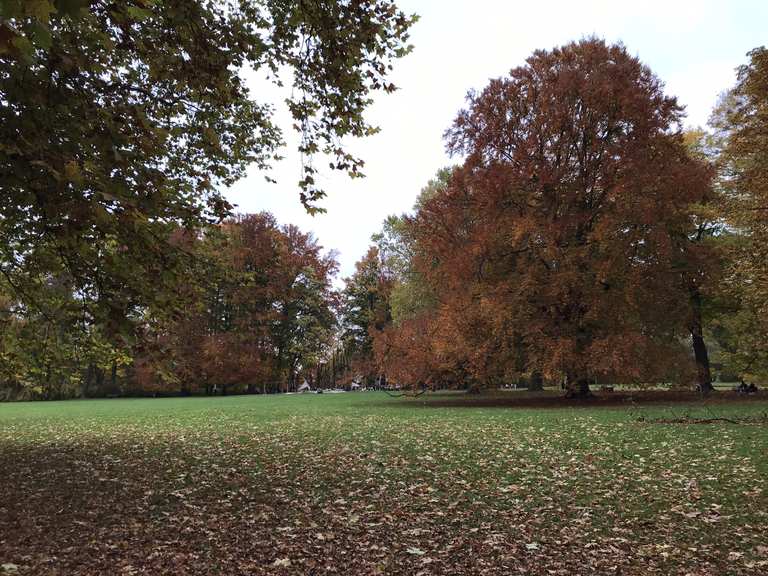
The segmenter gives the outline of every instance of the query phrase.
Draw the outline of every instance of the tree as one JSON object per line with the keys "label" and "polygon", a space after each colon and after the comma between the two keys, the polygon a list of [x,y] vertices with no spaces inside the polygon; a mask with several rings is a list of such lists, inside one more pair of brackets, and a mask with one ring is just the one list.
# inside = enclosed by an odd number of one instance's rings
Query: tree
{"label": "tree", "polygon": [[[415,265],[416,250],[418,249],[415,233],[413,214],[389,215],[383,223],[381,231],[371,237],[378,249],[385,272],[392,282],[392,289],[389,297],[393,322],[398,324],[434,306],[435,298],[430,287]],[[452,168],[441,168],[420,192],[413,209],[416,214],[425,202],[446,188],[451,174]]]}
{"label": "tree", "polygon": [[[692,227],[686,236],[677,236],[679,257],[675,263],[679,270],[682,289],[688,293],[690,301],[689,328],[697,373],[697,386],[701,392],[707,394],[713,390],[709,351],[705,339],[708,322],[723,304],[722,291],[718,287],[722,279],[724,238],[727,234],[727,227],[724,220],[720,187],[712,185],[698,202],[691,205]],[[684,142],[692,158],[700,162],[714,174],[713,167],[716,161],[716,145],[711,135],[701,129],[684,131]]]}
{"label": "tree", "polygon": [[444,191],[450,179],[452,168],[442,168],[420,191],[411,214],[391,215],[385,219],[380,232],[373,235],[372,239],[378,249],[385,274],[390,280],[391,288],[388,299],[392,322],[383,329],[373,332],[373,345],[376,367],[391,379],[401,384],[439,386],[446,384],[450,379],[448,357],[440,352],[440,348],[435,315],[437,304],[435,292],[416,264],[417,256],[420,249],[416,233],[415,221],[423,205],[429,200]]}
{"label": "tree", "polygon": [[274,279],[278,289],[273,307],[275,317],[272,323],[271,333],[277,351],[276,364],[286,391],[297,388],[297,378],[300,373],[309,373],[329,352],[337,321],[333,312],[336,302],[336,295],[332,287],[332,279],[338,268],[334,253],[324,256],[320,255],[320,247],[312,235],[302,233],[294,226],[286,226],[283,231],[279,255],[279,268]]}
{"label": "tree", "polygon": [[600,40],[588,39],[548,51],[538,51],[506,78],[495,79],[479,94],[473,94],[446,135],[449,151],[466,156],[464,166],[454,172],[447,190],[426,202],[418,218],[418,237],[423,249],[420,267],[438,293],[440,314],[458,353],[464,356],[470,374],[480,383],[506,379],[523,370],[555,381],[566,380],[570,395],[586,395],[596,378],[643,381],[670,378],[675,367],[690,367],[681,344],[689,329],[690,301],[680,282],[681,240],[690,236],[695,225],[690,206],[706,199],[710,186],[710,171],[687,152],[680,130],[682,110],[674,99],[663,94],[660,81],[622,46],[609,46]]}
{"label": "tree", "polygon": [[340,311],[341,315],[340,337],[344,348],[352,358],[348,363],[351,368],[360,372],[369,380],[373,379],[378,372],[375,365],[373,347],[375,335],[386,328],[391,322],[391,311],[389,303],[392,281],[385,271],[379,250],[376,246],[371,246],[363,258],[356,263],[356,269],[352,277],[345,279],[345,287],[341,295]]}
{"label": "tree", "polygon": [[119,392],[118,376],[124,376],[124,367],[131,362],[126,350],[114,346],[99,327],[95,325],[75,293],[66,273],[46,277],[45,296],[45,316],[34,310],[24,309],[14,297],[0,277],[0,399],[59,399],[83,396],[101,395]]}
{"label": "tree", "polygon": [[738,69],[737,84],[731,91],[724,95],[711,120],[720,146],[718,161],[719,172],[718,181],[723,191],[727,221],[735,236],[730,245],[727,282],[731,287],[732,300],[738,303],[734,314],[719,321],[717,334],[729,362],[743,376],[764,376],[767,368],[768,314],[768,158],[765,153],[768,148],[768,49],[760,46],[749,53],[749,62]]}
{"label": "tree", "polygon": [[209,393],[215,388],[225,393],[233,388],[247,393],[287,391],[295,387],[298,374],[312,369],[329,350],[335,326],[334,308],[336,296],[331,284],[337,268],[334,252],[325,255],[315,239],[292,226],[280,226],[270,213],[242,215],[226,221],[220,228],[200,237],[187,237],[187,249],[197,255],[199,281],[178,296],[185,302],[185,311],[169,322],[162,317],[146,319],[142,353],[138,359],[140,385],[145,390],[178,390],[187,394],[199,386]]}
{"label": "tree", "polygon": [[[248,165],[268,168],[282,142],[281,128],[274,124],[272,102],[258,102],[246,86],[240,71],[249,67],[280,85],[282,76],[291,77],[295,91],[287,103],[302,138],[300,150],[308,158],[320,152],[330,157],[331,167],[358,176],[363,161],[350,155],[340,143],[344,136],[365,136],[375,131],[363,117],[371,92],[395,90],[387,78],[393,60],[407,53],[408,28],[415,18],[402,14],[390,0],[314,3],[271,0],[34,0],[3,2],[0,9],[0,183],[0,269],[14,297],[29,307],[42,306],[47,299],[34,293],[43,287],[32,274],[65,268],[80,296],[109,336],[115,337],[135,311],[153,307],[155,314],[175,308],[174,292],[189,280],[187,254],[168,241],[178,226],[194,231],[228,216],[230,208],[221,191],[241,176]],[[301,180],[301,201],[312,211],[324,193],[314,185],[312,162],[307,160]]]}

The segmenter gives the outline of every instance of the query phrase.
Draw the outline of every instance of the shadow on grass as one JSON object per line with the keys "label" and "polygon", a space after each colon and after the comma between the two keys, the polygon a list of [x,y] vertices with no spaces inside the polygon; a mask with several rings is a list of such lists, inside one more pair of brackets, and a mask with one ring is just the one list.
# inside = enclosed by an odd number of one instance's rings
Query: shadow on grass
{"label": "shadow on grass", "polygon": [[636,405],[651,405],[675,403],[687,404],[698,403],[712,405],[757,402],[768,400],[768,393],[761,391],[746,397],[730,391],[716,391],[706,397],[692,391],[633,390],[629,391],[606,392],[596,391],[592,397],[584,399],[566,398],[564,394],[558,391],[529,392],[525,391],[495,391],[476,394],[467,394],[462,392],[442,393],[430,393],[414,398],[389,399],[379,404],[383,406],[410,406],[428,408],[564,408],[577,408],[624,407]]}

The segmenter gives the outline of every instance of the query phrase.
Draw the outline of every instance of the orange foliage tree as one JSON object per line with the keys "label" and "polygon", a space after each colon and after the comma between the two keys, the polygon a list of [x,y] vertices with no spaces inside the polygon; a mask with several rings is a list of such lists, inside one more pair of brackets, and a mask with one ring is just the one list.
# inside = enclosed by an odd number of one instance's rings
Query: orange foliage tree
{"label": "orange foliage tree", "polygon": [[136,373],[143,390],[167,390],[171,388],[187,392],[203,387],[206,391],[234,389],[251,393],[285,391],[295,388],[299,374],[311,370],[328,352],[335,327],[334,309],[336,296],[331,284],[337,268],[334,254],[322,255],[322,249],[311,235],[303,233],[293,226],[279,226],[271,214],[261,213],[240,216],[224,223],[218,232],[195,240],[188,249],[195,253],[199,268],[199,284],[188,288],[185,311],[169,323],[148,321],[144,341],[146,350],[136,360]]}
{"label": "orange foliage tree", "polygon": [[710,192],[710,169],[687,152],[681,133],[682,107],[663,93],[660,81],[622,46],[612,46],[590,38],[549,51],[538,51],[506,78],[494,79],[481,93],[472,95],[446,135],[449,151],[465,158],[463,166],[453,172],[448,186],[423,203],[414,221],[418,246],[414,257],[419,270],[428,280],[438,298],[430,329],[443,357],[452,357],[457,376],[466,371],[470,384],[479,386],[523,375],[566,382],[570,395],[589,395],[589,385],[598,379],[649,381],[693,379],[693,362],[683,343],[690,337],[691,302],[683,279],[696,271],[689,238],[695,227],[691,206],[706,201]]}

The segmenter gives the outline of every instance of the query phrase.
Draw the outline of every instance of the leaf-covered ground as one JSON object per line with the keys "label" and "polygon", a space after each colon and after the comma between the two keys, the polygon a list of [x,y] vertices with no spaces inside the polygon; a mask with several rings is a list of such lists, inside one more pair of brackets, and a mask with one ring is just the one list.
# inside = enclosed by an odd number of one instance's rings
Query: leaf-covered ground
{"label": "leaf-covered ground", "polygon": [[708,424],[650,423],[653,418],[675,418],[684,413],[730,417],[756,416],[768,410],[767,401],[697,406],[620,407],[537,409],[447,406],[433,400],[392,399],[378,392],[331,395],[86,401],[0,405],[0,573],[69,575],[96,574],[250,575],[263,574],[623,574],[735,575],[768,573],[768,426],[758,421],[744,425],[719,420]]}

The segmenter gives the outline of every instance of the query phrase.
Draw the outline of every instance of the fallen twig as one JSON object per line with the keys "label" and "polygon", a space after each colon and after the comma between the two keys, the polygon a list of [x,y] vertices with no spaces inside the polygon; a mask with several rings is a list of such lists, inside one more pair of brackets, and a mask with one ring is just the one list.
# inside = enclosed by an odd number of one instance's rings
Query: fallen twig
{"label": "fallen twig", "polygon": [[763,416],[752,416],[735,419],[723,417],[697,418],[685,417],[647,419],[643,417],[639,417],[636,421],[652,424],[709,424],[717,422],[725,422],[733,424],[764,424],[768,423],[768,417]]}
{"label": "fallen twig", "polygon": [[401,392],[394,394],[389,391],[385,389],[384,392],[389,396],[394,398],[403,397],[417,397],[423,394],[428,389],[424,388],[417,393],[413,393]]}

